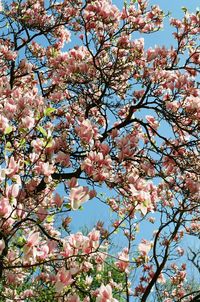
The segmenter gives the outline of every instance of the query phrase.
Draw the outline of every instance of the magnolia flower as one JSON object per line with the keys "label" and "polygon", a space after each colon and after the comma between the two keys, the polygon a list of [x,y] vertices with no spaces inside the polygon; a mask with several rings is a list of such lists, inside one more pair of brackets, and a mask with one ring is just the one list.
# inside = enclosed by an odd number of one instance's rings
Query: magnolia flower
{"label": "magnolia flower", "polygon": [[70,166],[70,155],[65,153],[61,151],[59,151],[56,155],[56,159],[55,157],[56,162],[61,164],[66,167]]}
{"label": "magnolia flower", "polygon": [[2,115],[0,115],[0,131],[4,132],[6,129],[7,128],[9,127],[9,120],[5,117]]}
{"label": "magnolia flower", "polygon": [[157,130],[157,129],[159,125],[159,124],[153,116],[147,115],[146,114],[146,119],[150,126],[155,130]]}
{"label": "magnolia flower", "polygon": [[69,198],[71,204],[71,208],[74,210],[76,210],[80,207],[81,203],[82,203],[86,201],[90,198],[89,193],[89,191],[87,187],[78,186],[74,188],[71,188]]}
{"label": "magnolia flower", "polygon": [[5,243],[4,239],[1,239],[0,242],[0,255],[1,255],[5,247]]}
{"label": "magnolia flower", "polygon": [[19,184],[12,184],[12,185],[7,187],[6,189],[6,193],[7,197],[12,198],[16,198],[18,196],[19,192]]}
{"label": "magnolia flower", "polygon": [[61,292],[65,286],[70,285],[74,280],[72,278],[70,271],[68,271],[64,268],[60,269],[62,270],[59,270],[56,276],[56,280],[57,280],[55,284],[55,288],[56,292]]}
{"label": "magnolia flower", "polygon": [[70,295],[68,298],[67,296],[67,301],[70,302],[80,302],[80,298],[75,294],[76,295]]}
{"label": "magnolia flower", "polygon": [[30,116],[25,116],[27,117],[22,118],[21,123],[22,121],[22,125],[26,128],[29,129],[29,130],[33,128],[35,123],[35,119],[34,118]]}
{"label": "magnolia flower", "polygon": [[99,244],[100,232],[101,231],[93,229],[88,235],[89,239],[90,239],[90,243],[91,247],[95,249],[98,248]]}
{"label": "magnolia flower", "polygon": [[39,162],[37,166],[35,166],[34,171],[39,174],[42,174],[48,177],[52,175],[50,174],[53,174],[55,170],[54,166],[48,162]]}
{"label": "magnolia flower", "polygon": [[18,174],[19,168],[19,164],[20,164],[19,160],[17,163],[15,160],[13,156],[11,156],[9,160],[8,167],[6,170],[6,174],[10,177],[14,176],[17,172]]}
{"label": "magnolia flower", "polygon": [[91,139],[93,138],[94,132],[93,127],[90,121],[88,120],[84,120],[80,125],[75,128],[76,133],[77,133],[82,141],[86,143],[90,143]]}
{"label": "magnolia flower", "polygon": [[100,288],[99,287],[99,292],[97,298],[96,297],[96,302],[118,302],[118,300],[116,300],[116,299],[112,297],[112,289],[110,285],[109,284],[105,286],[105,285],[102,284]]}
{"label": "magnolia flower", "polygon": [[9,202],[9,199],[7,198],[1,198],[0,201],[0,216],[3,217],[7,217],[11,214],[12,210],[12,208]]}
{"label": "magnolia flower", "polygon": [[38,249],[37,254],[37,258],[39,258],[41,260],[45,260],[47,257],[49,253],[49,249],[48,245],[43,245],[42,247]]}
{"label": "magnolia flower", "polygon": [[124,248],[118,255],[118,262],[117,260],[116,265],[120,271],[127,271],[127,267],[129,266],[129,252],[127,248]]}
{"label": "magnolia flower", "polygon": [[144,239],[143,239],[139,245],[138,244],[138,249],[140,253],[144,256],[145,256],[149,253],[150,249],[151,251],[152,243]]}
{"label": "magnolia flower", "polygon": [[45,207],[39,206],[37,210],[37,215],[40,221],[44,221],[47,216],[48,216],[48,212],[47,209],[43,208]]}
{"label": "magnolia flower", "polygon": [[36,248],[39,243],[40,239],[40,233],[38,232],[31,232],[28,237],[26,244],[24,246],[24,256],[25,260],[29,260],[27,259],[31,258],[35,259],[37,254],[37,248]]}
{"label": "magnolia flower", "polygon": [[63,201],[64,199],[60,197],[61,196],[57,193],[54,195],[53,202],[57,207],[61,207],[63,203]]}

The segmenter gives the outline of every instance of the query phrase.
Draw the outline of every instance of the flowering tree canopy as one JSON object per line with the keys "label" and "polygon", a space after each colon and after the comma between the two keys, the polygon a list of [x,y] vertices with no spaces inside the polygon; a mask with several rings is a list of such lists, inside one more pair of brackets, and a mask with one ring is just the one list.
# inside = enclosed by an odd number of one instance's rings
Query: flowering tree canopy
{"label": "flowering tree canopy", "polygon": [[[170,49],[164,46],[146,47],[143,37],[147,34],[152,34],[162,28],[165,15],[157,5],[151,6],[144,0],[131,1],[120,10],[108,0],[13,0],[1,4],[0,13],[0,211],[0,301],[57,301],[80,302],[154,301],[175,302],[198,301],[199,292],[186,286],[187,269],[184,249],[188,236],[197,236],[200,230],[199,218],[200,176],[199,143],[200,97],[198,79],[200,56],[198,37],[200,30],[200,12],[190,13],[185,8],[182,20],[171,18],[174,42]],[[112,211],[113,220],[107,223],[99,221],[87,233],[70,231],[71,213],[78,211],[92,198],[92,203],[102,202],[105,208]],[[123,248],[110,249],[115,236],[123,237]],[[107,199],[98,194],[105,190]],[[168,284],[164,290],[160,290],[164,284]],[[47,295],[42,300],[43,290]],[[149,229],[148,235],[144,232]]]}

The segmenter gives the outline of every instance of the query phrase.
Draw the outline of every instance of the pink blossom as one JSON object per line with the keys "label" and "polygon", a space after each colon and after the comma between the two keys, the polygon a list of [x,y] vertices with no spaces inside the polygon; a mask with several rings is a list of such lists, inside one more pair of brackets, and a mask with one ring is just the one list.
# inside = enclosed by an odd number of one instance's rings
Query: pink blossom
{"label": "pink blossom", "polygon": [[8,192],[6,192],[8,197],[11,198],[11,197],[16,198],[18,196],[19,192],[19,185],[17,184],[13,184],[12,186],[8,186],[6,191]]}
{"label": "pink blossom", "polygon": [[37,215],[38,217],[40,221],[46,220],[44,219],[47,217],[48,213],[47,209],[43,208],[45,207],[40,206],[39,208],[38,206]]}
{"label": "pink blossom", "polygon": [[139,245],[138,244],[138,249],[142,256],[146,256],[148,254],[152,247],[152,243],[144,239],[143,239]]}
{"label": "pink blossom", "polygon": [[17,105],[16,105],[14,100],[10,99],[9,99],[7,103],[5,104],[4,109],[7,114],[6,115],[7,117],[12,118],[13,118],[14,114],[15,114],[17,109]]}
{"label": "pink blossom", "polygon": [[94,229],[88,234],[89,239],[93,241],[98,241],[100,237],[100,232],[98,230]]}
{"label": "pink blossom", "polygon": [[35,123],[35,119],[32,117],[28,116],[23,118],[22,119],[22,123],[23,127],[24,127],[30,130],[31,129],[33,128]]}
{"label": "pink blossom", "polygon": [[63,166],[68,167],[70,166],[70,158],[69,154],[67,154],[61,151],[59,151],[56,155],[55,161],[58,163],[62,164]]}
{"label": "pink blossom", "polygon": [[165,284],[166,282],[166,280],[163,274],[161,273],[158,278],[157,281],[158,283]]}
{"label": "pink blossom", "polygon": [[71,188],[69,198],[71,204],[71,208],[74,210],[77,210],[83,202],[87,201],[89,198],[89,191],[87,187],[77,186],[78,187]]}
{"label": "pink blossom", "polygon": [[179,256],[183,256],[184,254],[184,249],[180,247],[176,247],[178,248],[176,250]]}
{"label": "pink blossom", "polygon": [[89,120],[84,120],[80,125],[75,128],[76,133],[78,134],[81,140],[85,143],[90,143],[92,138],[93,138],[94,132],[95,134],[94,127]]}
{"label": "pink blossom", "polygon": [[159,124],[155,119],[153,116],[147,115],[146,114],[146,119],[150,126],[155,130],[157,130],[157,129],[159,125]]}
{"label": "pink blossom", "polygon": [[150,47],[147,51],[147,60],[148,62],[155,59],[157,56],[157,54],[155,50],[151,48]]}
{"label": "pink blossom", "polygon": [[0,239],[0,255],[1,255],[5,247],[5,243],[4,239]]}
{"label": "pink blossom", "polygon": [[1,198],[0,201],[0,216],[4,217],[8,217],[11,213],[12,212],[12,208],[9,202],[9,199],[7,198]]}
{"label": "pink blossom", "polygon": [[37,252],[37,257],[40,261],[41,260],[47,259],[49,253],[49,249],[48,245],[44,245],[38,249]]}
{"label": "pink blossom", "polygon": [[109,284],[105,286],[105,285],[102,284],[100,288],[99,287],[98,295],[96,299],[96,302],[117,302],[119,301],[115,299],[114,297],[113,299],[112,293],[112,289],[110,285]]}
{"label": "pink blossom", "polygon": [[98,248],[99,244],[100,235],[100,231],[93,229],[88,235],[90,242],[91,247],[95,249]]}
{"label": "pink blossom", "polygon": [[65,241],[64,240],[63,247],[63,251],[61,252],[61,256],[62,255],[67,258],[68,257],[72,255],[73,255],[74,251],[74,250],[70,244],[71,243],[69,243]]}
{"label": "pink blossom", "polygon": [[142,183],[142,181],[138,182],[135,183],[135,185],[131,184],[129,185],[132,196],[135,203],[135,208],[136,210],[140,210],[143,215],[147,215],[146,214],[148,210],[148,206],[149,208],[151,204],[151,197],[149,192],[147,189],[148,184]]}
{"label": "pink blossom", "polygon": [[28,289],[24,291],[22,295],[23,299],[26,298],[33,297],[34,295],[34,291],[30,289]]}
{"label": "pink blossom", "polygon": [[54,166],[48,162],[40,162],[39,164],[38,162],[38,166],[37,164],[34,169],[38,174],[42,174],[48,177],[49,175],[50,177],[52,173],[53,174],[55,170]]}
{"label": "pink blossom", "polygon": [[95,190],[90,190],[89,193],[90,200],[91,199],[93,198],[96,197],[97,194]]}
{"label": "pink blossom", "polygon": [[32,71],[33,67],[34,66],[25,59],[22,59],[19,65],[20,68],[25,72],[30,73]]}
{"label": "pink blossom", "polygon": [[81,232],[77,232],[76,234],[71,234],[68,240],[69,244],[74,248],[78,250],[84,250],[85,253],[91,252],[91,250],[90,241],[88,237],[84,236],[83,235]]}
{"label": "pink blossom", "polygon": [[16,274],[14,273],[9,273],[11,272],[7,273],[6,278],[7,282],[11,284],[16,284]]}
{"label": "pink blossom", "polygon": [[71,295],[67,297],[67,301],[70,302],[80,302],[80,298],[75,294],[76,295]]}
{"label": "pink blossom", "polygon": [[40,233],[38,232],[34,232],[34,231],[29,234],[26,244],[24,246],[24,259],[27,260],[30,258],[36,259],[35,258],[37,254],[37,250],[36,248],[40,241]]}
{"label": "pink blossom", "polygon": [[1,219],[0,220],[0,228],[3,230],[4,234],[9,234],[10,231],[12,227],[15,222],[15,219],[14,219],[10,217],[8,219],[7,217],[5,221]]}
{"label": "pink blossom", "polygon": [[105,144],[101,144],[98,146],[100,150],[100,153],[101,151],[104,156],[105,156],[109,153],[110,149],[109,145]]}
{"label": "pink blossom", "polygon": [[68,181],[68,184],[69,188],[77,187],[78,185],[77,178],[73,177]]}
{"label": "pink blossom", "polygon": [[111,159],[109,155],[106,155],[105,158],[101,152],[91,151],[88,156],[84,161],[81,166],[82,170],[83,170],[96,181],[102,182],[108,178],[109,178],[111,170],[111,163],[112,163]]}
{"label": "pink blossom", "polygon": [[10,177],[14,176],[19,170],[19,166],[20,162],[17,163],[12,155],[9,160],[8,167],[7,171],[6,169],[6,174]]}
{"label": "pink blossom", "polygon": [[43,148],[43,141],[39,138],[35,139],[37,140],[32,140],[31,143],[32,148],[33,147],[36,154],[40,152],[41,152],[41,151]]}
{"label": "pink blossom", "polygon": [[116,263],[116,265],[120,271],[124,271],[127,272],[127,268],[129,265],[129,252],[127,248],[124,248],[118,255],[118,259],[119,259]]}
{"label": "pink blossom", "polygon": [[63,197],[62,199],[58,193],[57,193],[54,195],[53,202],[57,207],[61,207],[63,203]]}
{"label": "pink blossom", "polygon": [[24,210],[24,205],[20,204],[17,204],[15,212],[18,218],[24,218],[26,216],[26,212]]}
{"label": "pink blossom", "polygon": [[56,280],[55,287],[56,292],[62,292],[63,288],[66,286],[71,284],[74,280],[72,278],[70,271],[67,271],[63,266],[63,268],[59,270],[56,276]]}

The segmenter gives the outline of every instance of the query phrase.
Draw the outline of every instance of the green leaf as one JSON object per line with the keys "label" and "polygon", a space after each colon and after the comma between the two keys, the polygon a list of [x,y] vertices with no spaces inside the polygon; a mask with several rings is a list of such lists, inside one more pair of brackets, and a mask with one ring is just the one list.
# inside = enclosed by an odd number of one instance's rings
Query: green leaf
{"label": "green leaf", "polygon": [[38,126],[37,129],[42,133],[44,137],[47,137],[47,132],[42,126]]}
{"label": "green leaf", "polygon": [[20,141],[20,146],[22,146],[26,144],[26,142],[25,138],[22,138]]}
{"label": "green leaf", "polygon": [[58,51],[56,49],[52,48],[51,50],[51,54],[53,58],[57,57],[58,53]]}
{"label": "green leaf", "polygon": [[10,152],[14,150],[12,147],[11,143],[9,142],[7,142],[5,146],[5,150],[7,151],[11,151]]}
{"label": "green leaf", "polygon": [[54,220],[54,215],[49,215],[49,217],[48,215],[46,219],[47,223],[52,223]]}
{"label": "green leaf", "polygon": [[47,143],[46,148],[48,148],[52,147],[53,143],[53,141],[51,140]]}
{"label": "green leaf", "polygon": [[18,246],[22,247],[26,242],[25,238],[21,236],[17,239],[17,242],[16,242]]}
{"label": "green leaf", "polygon": [[187,9],[186,7],[183,7],[181,8],[184,13],[186,14],[188,10]]}
{"label": "green leaf", "polygon": [[4,134],[8,134],[12,132],[13,129],[12,126],[9,126],[5,129]]}
{"label": "green leaf", "polygon": [[146,208],[149,204],[147,200],[146,199],[143,203],[143,204]]}
{"label": "green leaf", "polygon": [[71,209],[71,205],[69,204],[64,204],[64,207],[68,209]]}
{"label": "green leaf", "polygon": [[54,108],[48,107],[50,108],[46,108],[44,111],[44,115],[46,116],[49,116],[54,112],[57,110]]}

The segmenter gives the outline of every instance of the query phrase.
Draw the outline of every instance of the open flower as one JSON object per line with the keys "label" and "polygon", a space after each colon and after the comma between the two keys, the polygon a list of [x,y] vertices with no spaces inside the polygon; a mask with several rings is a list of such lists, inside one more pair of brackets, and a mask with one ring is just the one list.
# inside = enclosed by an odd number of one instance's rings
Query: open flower
{"label": "open flower", "polygon": [[4,239],[1,239],[0,242],[0,255],[1,255],[5,247],[5,243]]}
{"label": "open flower", "polygon": [[118,255],[118,262],[117,260],[116,265],[120,271],[124,271],[127,272],[127,268],[129,265],[129,252],[127,248],[124,248]]}
{"label": "open flower", "polygon": [[56,280],[57,280],[55,284],[55,286],[56,292],[61,292],[65,286],[70,285],[74,280],[72,278],[70,271],[68,271],[64,268],[61,268],[63,269],[59,270],[56,276]]}
{"label": "open flower", "polygon": [[24,256],[25,260],[27,260],[31,258],[35,259],[37,254],[37,249],[36,247],[38,246],[40,239],[40,233],[38,232],[31,232],[28,237],[26,244],[24,246]]}
{"label": "open flower", "polygon": [[102,284],[100,288],[99,289],[99,293],[96,299],[96,302],[117,302],[119,301],[115,299],[114,297],[113,299],[112,293],[112,289],[110,285],[109,284],[105,286],[105,285]]}
{"label": "open flower", "polygon": [[152,247],[152,243],[144,239],[143,239],[139,245],[138,244],[138,249],[140,253],[142,256],[146,256],[148,254]]}
{"label": "open flower", "polygon": [[71,208],[74,210],[77,210],[83,202],[87,201],[90,197],[89,195],[89,191],[87,187],[77,186],[78,187],[71,188],[70,193],[69,199],[71,204]]}

